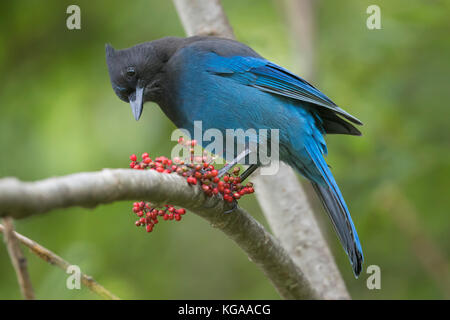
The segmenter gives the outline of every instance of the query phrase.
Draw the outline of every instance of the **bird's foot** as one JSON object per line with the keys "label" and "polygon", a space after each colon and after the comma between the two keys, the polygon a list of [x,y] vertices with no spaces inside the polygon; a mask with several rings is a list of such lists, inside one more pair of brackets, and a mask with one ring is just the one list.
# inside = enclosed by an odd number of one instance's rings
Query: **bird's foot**
{"label": "bird's foot", "polygon": [[251,175],[258,167],[258,165],[254,164],[252,164],[239,176],[241,183]]}
{"label": "bird's foot", "polygon": [[234,167],[242,160],[248,155],[250,154],[251,150],[248,148],[247,148],[242,152],[234,159],[229,163],[227,163],[224,167],[219,170],[218,177],[220,178],[224,175],[231,169]]}
{"label": "bird's foot", "polygon": [[229,214],[233,212],[238,208],[238,204],[236,200],[232,200],[234,201],[230,204],[232,205],[231,209],[229,209],[223,212],[226,214]]}

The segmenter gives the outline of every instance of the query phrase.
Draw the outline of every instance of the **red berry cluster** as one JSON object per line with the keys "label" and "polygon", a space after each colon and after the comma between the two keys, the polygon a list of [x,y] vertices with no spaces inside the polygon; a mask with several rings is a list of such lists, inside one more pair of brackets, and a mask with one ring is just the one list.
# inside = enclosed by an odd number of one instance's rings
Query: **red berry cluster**
{"label": "red berry cluster", "polygon": [[[185,140],[181,137],[177,143],[190,148],[190,161],[186,161],[179,158],[169,159],[163,156],[155,158],[153,161],[147,153],[142,154],[142,161],[138,161],[136,154],[130,155],[130,168],[138,170],[150,169],[162,173],[176,173],[186,178],[188,184],[193,185],[199,185],[205,194],[209,197],[216,195],[221,194],[224,200],[231,203],[245,195],[254,193],[253,183],[242,184],[239,175],[240,171],[240,167],[235,167],[231,173],[227,173],[221,178],[218,177],[218,170],[211,164],[212,160],[205,152],[202,157],[194,156],[194,148],[197,143],[195,140]],[[146,226],[147,231],[151,232],[155,224],[158,223],[158,216],[162,216],[164,220],[181,220],[181,215],[185,214],[186,210],[182,208],[178,209],[169,205],[165,205],[165,209],[159,209],[154,207],[148,202],[141,201],[134,203],[133,210],[140,218],[136,223],[137,226]]]}
{"label": "red berry cluster", "polygon": [[181,216],[185,214],[186,210],[183,208],[177,209],[173,206],[169,205],[165,205],[164,207],[160,208],[154,206],[149,202],[140,201],[142,202],[134,202],[132,211],[140,218],[135,222],[136,226],[145,226],[147,232],[152,232],[154,227],[158,222],[158,217],[162,217],[163,220],[172,220],[179,221],[181,220]]}

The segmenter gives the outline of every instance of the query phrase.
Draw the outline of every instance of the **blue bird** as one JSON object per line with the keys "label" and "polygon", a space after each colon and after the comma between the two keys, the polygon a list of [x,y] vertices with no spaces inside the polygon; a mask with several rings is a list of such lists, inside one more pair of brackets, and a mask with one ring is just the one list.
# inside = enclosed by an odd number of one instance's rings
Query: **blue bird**
{"label": "blue bird", "polygon": [[[106,46],[107,63],[112,86],[116,94],[121,100],[130,103],[135,120],[139,120],[146,100],[156,102],[171,121],[178,127],[193,132],[194,121],[202,121],[202,129],[216,128],[225,134],[225,129],[279,129],[279,158],[294,168],[311,182],[332,222],[336,232],[350,260],[355,277],[362,271],[363,255],[358,236],[345,201],[325,160],[327,149],[324,138],[326,134],[362,135],[352,123],[362,125],[360,121],[339,107],[310,83],[262,57],[249,47],[236,41],[213,37],[196,36],[187,38],[169,37],[141,44],[122,50],[115,50],[110,45]],[[259,165],[251,165],[243,175],[244,180]]]}

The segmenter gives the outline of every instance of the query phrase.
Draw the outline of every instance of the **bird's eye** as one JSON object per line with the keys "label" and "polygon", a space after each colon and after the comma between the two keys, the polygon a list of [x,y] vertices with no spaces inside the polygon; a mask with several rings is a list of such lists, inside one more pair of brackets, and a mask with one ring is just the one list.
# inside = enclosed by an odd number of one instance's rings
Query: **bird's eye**
{"label": "bird's eye", "polygon": [[133,67],[128,67],[126,71],[127,76],[130,77],[134,77],[136,73],[135,68]]}

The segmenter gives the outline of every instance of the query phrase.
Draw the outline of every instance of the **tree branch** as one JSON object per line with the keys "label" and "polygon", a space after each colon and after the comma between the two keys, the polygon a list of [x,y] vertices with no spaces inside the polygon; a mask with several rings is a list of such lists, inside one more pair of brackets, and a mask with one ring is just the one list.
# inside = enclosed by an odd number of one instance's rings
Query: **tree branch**
{"label": "tree branch", "polygon": [[22,295],[25,299],[30,300],[35,298],[33,289],[27,266],[27,261],[20,247],[19,242],[14,231],[13,219],[9,217],[3,218],[4,227],[2,226],[0,230],[4,233],[4,241],[17,276],[19,285]]}
{"label": "tree branch", "polygon": [[298,68],[301,72],[302,76],[310,82],[314,81],[315,71],[315,32],[316,28],[315,23],[315,7],[317,2],[313,0],[286,0],[278,2],[283,8],[282,9],[287,22],[291,46],[294,65],[298,65]]}
{"label": "tree branch", "polygon": [[314,299],[319,297],[309,284],[304,275],[297,267],[277,240],[243,209],[239,208],[229,215],[223,212],[230,209],[229,205],[217,197],[206,197],[200,188],[189,186],[184,178],[175,174],[162,174],[151,170],[139,171],[127,169],[105,169],[100,172],[80,173],[61,177],[51,178],[35,182],[22,182],[14,178],[0,179],[0,216],[11,216],[15,218],[24,218],[35,214],[47,212],[51,210],[74,206],[89,207],[121,200],[130,200],[145,199],[156,204],[163,204],[167,203],[182,206],[196,213],[222,231],[232,239],[246,252],[251,261],[257,264],[272,282],[282,297],[289,299]]}
{"label": "tree branch", "polygon": [[[256,186],[256,196],[273,232],[297,265],[303,272],[320,297],[327,299],[349,299],[350,297],[327,244],[320,231],[311,207],[308,202],[306,193],[299,182],[294,172],[290,167],[283,165],[275,176],[267,176],[253,175],[252,180]],[[205,26],[209,26],[207,34],[234,39],[234,35],[219,0],[174,0],[179,15],[188,36],[199,34],[204,34]],[[306,46],[312,47],[312,43],[306,43],[313,36],[309,36],[301,43]],[[306,55],[302,65],[310,65],[307,60],[310,56]],[[308,3],[295,7],[299,8],[307,8]],[[312,16],[307,23],[312,21]]]}
{"label": "tree branch", "polygon": [[173,0],[174,3],[182,23],[187,35],[191,36],[194,35],[202,35],[219,36],[229,38],[234,38],[233,31],[223,10],[220,0]]}
{"label": "tree branch", "polygon": [[[40,258],[47,262],[60,268],[66,273],[67,269],[71,264],[49,250],[30,239],[14,231],[12,233],[15,238],[30,249],[30,250]],[[110,292],[102,286],[96,282],[93,278],[81,272],[81,283],[89,289],[100,296],[107,299],[118,300],[119,298]],[[5,234],[5,238],[9,237],[8,236],[8,228],[6,223],[4,223],[4,226],[0,224],[0,232]],[[10,219],[12,218],[4,218],[4,220]]]}

